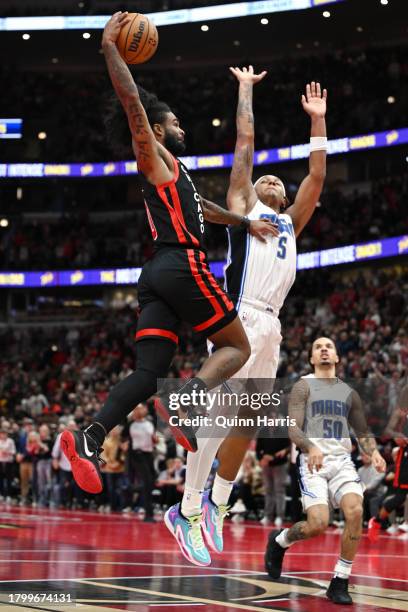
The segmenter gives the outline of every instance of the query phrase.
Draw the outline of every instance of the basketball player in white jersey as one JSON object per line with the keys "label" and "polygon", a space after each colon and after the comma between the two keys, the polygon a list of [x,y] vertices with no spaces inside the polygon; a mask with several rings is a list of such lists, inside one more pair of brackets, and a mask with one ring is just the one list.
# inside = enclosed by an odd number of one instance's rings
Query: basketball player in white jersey
{"label": "basketball player in white jersey", "polygon": [[304,377],[294,385],[289,400],[289,417],[296,420],[296,425],[289,428],[289,437],[301,452],[298,458],[298,473],[303,505],[308,520],[296,523],[288,529],[271,532],[265,556],[265,564],[268,574],[275,579],[280,578],[285,551],[297,541],[321,535],[329,524],[329,502],[335,507],[340,507],[344,515],[345,525],[341,542],[341,553],[334,569],[334,574],[327,591],[327,597],[337,604],[351,604],[352,600],[348,592],[348,581],[362,530],[363,502],[363,489],[350,455],[351,447],[349,424],[353,428],[362,451],[371,457],[373,467],[379,472],[385,472],[386,463],[379,453],[375,440],[368,432],[364,411],[358,393],[336,377],[336,364],[340,361],[332,339],[321,337],[313,342],[310,362],[315,372]]}
{"label": "basketball player in white jersey", "polygon": [[[278,225],[280,237],[267,236],[264,243],[257,244],[246,236],[245,226],[238,230],[229,227],[229,240],[228,267],[226,271],[226,284],[230,297],[234,301],[251,346],[251,355],[247,363],[234,377],[238,379],[263,379],[269,381],[269,392],[272,391],[278,365],[281,338],[279,312],[295,279],[296,271],[296,240],[312,215],[321,193],[325,179],[327,142],[325,121],[327,92],[314,82],[306,86],[306,95],[301,96],[302,107],[311,119],[311,132],[309,173],[301,184],[293,205],[288,206],[284,185],[280,179],[271,175],[265,175],[252,184],[254,145],[254,121],[252,105],[253,85],[265,78],[266,72],[255,74],[252,65],[247,69],[229,68],[240,84],[237,114],[237,138],[227,200],[229,210],[244,216],[249,220],[269,219]],[[207,434],[197,432],[198,450],[195,454],[188,453],[185,491],[181,505],[170,508],[165,517],[166,525],[177,540],[184,556],[196,565],[210,565],[211,557],[203,539],[203,533],[209,547],[220,553],[223,549],[222,526],[228,510],[228,500],[248,445],[256,432],[256,427],[232,427],[230,431],[218,429]],[[212,491],[202,493],[217,451],[219,464]],[[254,416],[247,408],[238,412],[238,417]],[[177,521],[179,526],[177,530],[173,527]],[[215,408],[210,415],[215,417]]]}

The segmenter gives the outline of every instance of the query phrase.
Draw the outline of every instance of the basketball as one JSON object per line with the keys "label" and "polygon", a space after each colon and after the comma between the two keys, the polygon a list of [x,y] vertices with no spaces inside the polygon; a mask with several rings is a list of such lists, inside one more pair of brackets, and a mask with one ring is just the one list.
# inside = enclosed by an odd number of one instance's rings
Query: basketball
{"label": "basketball", "polygon": [[146,62],[153,56],[157,49],[158,43],[158,34],[156,26],[145,15],[138,13],[129,13],[130,21],[123,26],[116,43],[120,54],[127,64],[140,64]]}

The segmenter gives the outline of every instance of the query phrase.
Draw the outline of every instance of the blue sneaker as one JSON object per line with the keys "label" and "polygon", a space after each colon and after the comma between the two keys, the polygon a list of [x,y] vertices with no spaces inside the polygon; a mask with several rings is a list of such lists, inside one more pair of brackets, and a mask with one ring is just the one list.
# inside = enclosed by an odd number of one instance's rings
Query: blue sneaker
{"label": "blue sneaker", "polygon": [[210,548],[216,552],[223,552],[223,525],[225,517],[228,516],[229,506],[225,505],[220,505],[218,506],[211,501],[210,496],[210,491],[206,490],[203,495],[202,504],[203,517],[202,522],[204,536],[207,544]]}
{"label": "blue sneaker", "polygon": [[164,521],[167,527],[177,541],[184,557],[193,564],[200,566],[208,566],[211,562],[211,558],[203,539],[201,528],[202,518],[201,514],[185,518],[180,513],[180,505],[179,503],[170,507],[165,514]]}

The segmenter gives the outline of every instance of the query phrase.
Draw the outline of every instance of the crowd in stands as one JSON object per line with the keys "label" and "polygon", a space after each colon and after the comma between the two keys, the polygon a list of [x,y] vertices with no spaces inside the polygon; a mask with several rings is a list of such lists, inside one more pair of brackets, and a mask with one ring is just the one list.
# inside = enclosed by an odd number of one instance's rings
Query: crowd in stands
{"label": "crowd in stands", "polygon": [[[113,266],[122,267],[142,265],[151,254],[153,245],[144,210],[139,210],[125,218],[94,221],[86,213],[68,214],[46,221],[11,217],[9,226],[0,230],[0,266],[4,269],[51,269]],[[321,205],[316,210],[312,219],[298,241],[299,252],[328,248],[408,233],[408,217],[401,212],[408,194],[408,175],[376,180],[364,190],[355,190],[347,196],[342,189],[326,189],[321,198]],[[210,260],[221,260],[225,258],[226,248],[226,233],[223,227],[212,224],[208,226],[207,248]],[[214,183],[203,176],[198,179],[197,186],[204,195],[223,204],[223,198]]]}
{"label": "crowd in stands", "polygon": [[[280,58],[256,68],[268,69],[268,76],[257,88],[254,104],[256,123],[256,145],[257,149],[290,145],[307,142],[310,135],[310,122],[301,108],[300,97],[308,81],[318,80],[329,90],[330,107],[327,115],[328,133],[331,138],[397,128],[407,125],[408,115],[408,55],[406,45],[362,50],[345,50],[291,58]],[[54,72],[38,73],[32,72],[16,74],[15,69],[1,68],[2,87],[8,94],[0,99],[0,116],[23,117],[25,122],[24,138],[1,149],[0,161],[10,161],[10,149],[19,158],[14,161],[93,162],[117,159],[104,128],[108,98],[113,92],[106,71],[90,74]],[[237,86],[227,66],[213,66],[209,68],[174,69],[158,72],[138,72],[138,83],[168,103],[179,117],[186,134],[187,155],[232,152],[235,141],[235,117]],[[41,129],[47,133],[47,140],[39,141],[36,136]],[[214,118],[221,120],[217,128],[211,124]],[[389,104],[388,97],[395,101]]]}
{"label": "crowd in stands", "polygon": [[[136,407],[129,423],[124,423],[114,431],[106,445],[105,496],[89,501],[74,485],[55,437],[66,427],[86,427],[105,400],[111,386],[131,372],[135,364],[134,336],[137,314],[129,307],[119,312],[103,311],[84,327],[12,328],[3,330],[0,335],[0,417],[1,421],[0,450],[6,448],[0,458],[2,497],[39,504],[74,507],[90,505],[117,510],[142,506],[147,520],[152,520],[154,507],[164,507],[179,499],[182,492],[184,455],[174,443],[167,430],[157,426],[154,412],[149,405]],[[392,443],[385,438],[385,428],[402,387],[407,383],[408,363],[408,318],[407,314],[408,274],[400,267],[381,269],[365,269],[337,272],[301,273],[282,313],[283,338],[278,376],[290,385],[301,375],[310,371],[308,356],[313,339],[320,335],[332,337],[335,341],[340,359],[338,375],[358,387],[365,403],[369,425],[382,445],[392,472]],[[293,505],[267,503],[278,494],[296,501],[296,493],[292,493],[294,478],[289,462],[289,447],[284,444],[272,452],[258,441],[257,456],[249,453],[235,492],[238,508],[245,506],[245,514],[260,518],[264,512],[267,521],[299,512]],[[205,348],[186,327],[181,335],[181,342],[168,375],[188,379],[197,371],[205,357]],[[377,498],[367,500],[367,513],[377,504],[391,478],[378,482]],[[362,457],[362,468],[367,467],[368,459]]]}

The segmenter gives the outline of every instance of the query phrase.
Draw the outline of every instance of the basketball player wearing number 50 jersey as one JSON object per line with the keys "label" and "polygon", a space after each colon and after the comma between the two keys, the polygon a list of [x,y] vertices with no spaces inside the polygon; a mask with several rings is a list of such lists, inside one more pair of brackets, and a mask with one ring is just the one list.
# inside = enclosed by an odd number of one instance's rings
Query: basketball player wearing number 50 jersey
{"label": "basketball player wearing number 50 jersey", "polygon": [[362,451],[371,457],[372,466],[379,472],[385,472],[385,462],[378,451],[374,437],[369,434],[363,408],[358,394],[336,376],[336,365],[339,360],[334,343],[331,339],[322,337],[313,342],[310,361],[315,372],[304,377],[294,385],[289,400],[289,417],[297,424],[289,426],[289,437],[301,452],[298,461],[298,474],[304,508],[308,520],[299,522],[282,531],[271,531],[265,555],[265,564],[268,574],[275,579],[280,578],[285,551],[297,541],[314,537],[324,532],[329,523],[329,501],[333,507],[340,507],[345,517],[345,526],[342,536],[340,557],[335,566],[334,575],[327,591],[327,597],[337,604],[351,604],[352,600],[348,592],[348,582],[362,529],[363,503],[363,490],[356,470],[350,456],[351,448],[349,423],[353,428]]}
{"label": "basketball player wearing number 50 jersey", "polygon": [[[207,335],[219,350],[205,361],[196,377],[183,385],[183,393],[205,390],[219,384],[232,375],[246,362],[250,353],[249,343],[231,300],[209,271],[204,244],[205,227],[204,219],[221,223],[242,224],[243,217],[224,210],[200,197],[186,169],[175,156],[184,152],[184,133],[169,106],[137,86],[127,66],[119,54],[116,43],[120,30],[129,20],[128,13],[117,12],[108,22],[104,31],[102,45],[110,77],[120,103],[117,114],[120,129],[113,134],[113,138],[131,138],[140,173],[148,217],[155,246],[155,255],[143,268],[138,288],[141,311],[136,332],[137,350],[136,370],[112,389],[106,402],[92,424],[83,432],[64,432],[61,439],[62,447],[71,464],[74,477],[79,486],[91,493],[99,493],[103,487],[98,461],[98,452],[107,433],[126,418],[133,408],[157,392],[157,380],[166,376],[178,343],[178,329],[182,320],[190,323],[194,329]],[[194,412],[193,406],[181,407],[180,421],[171,428],[176,438],[189,451],[196,451],[195,431],[185,421],[184,416]],[[168,396],[163,393],[157,400],[156,408],[164,419],[169,420]],[[274,226],[268,221],[260,224],[264,232],[276,232]]]}

